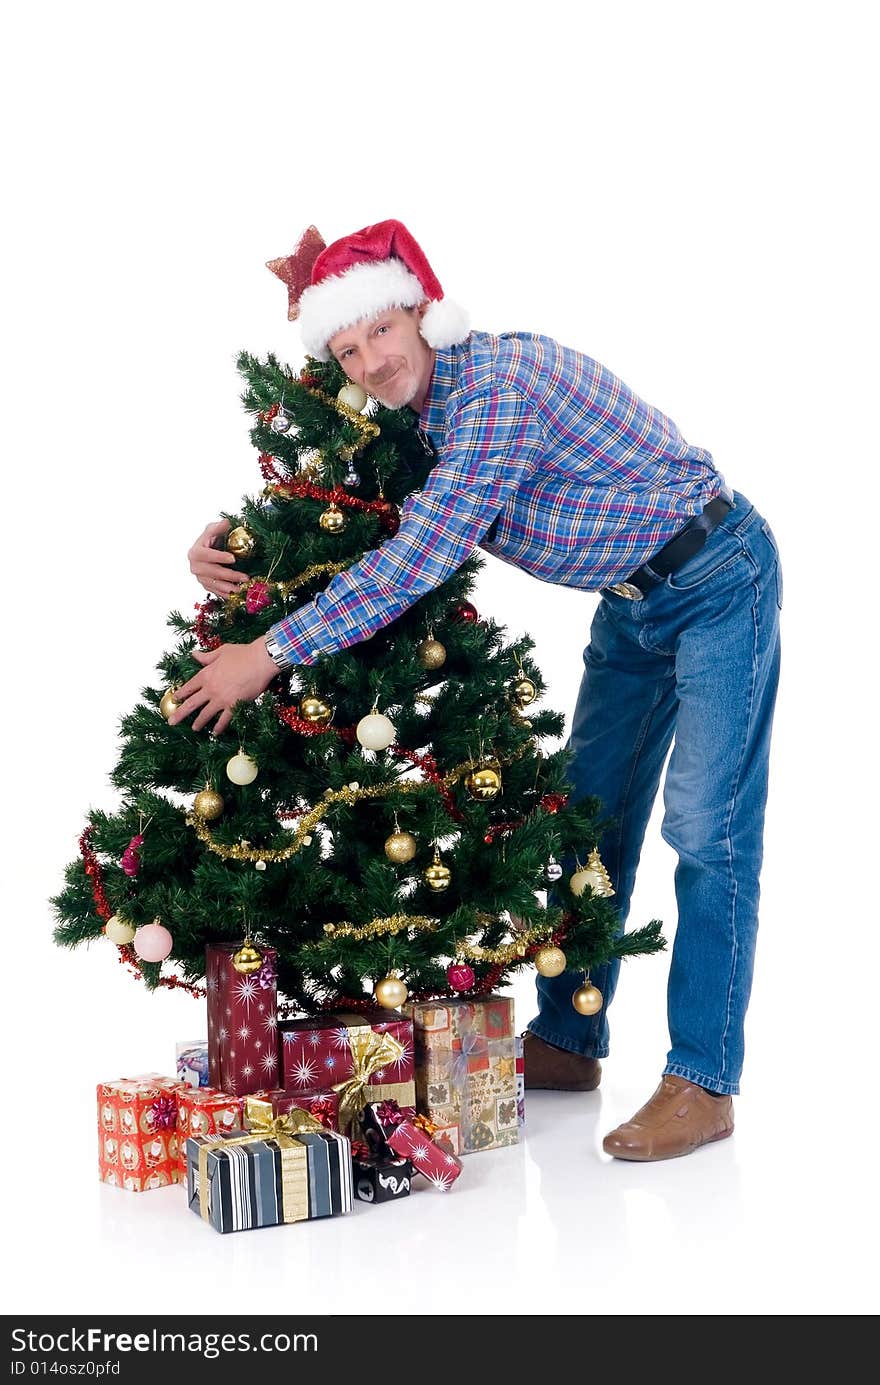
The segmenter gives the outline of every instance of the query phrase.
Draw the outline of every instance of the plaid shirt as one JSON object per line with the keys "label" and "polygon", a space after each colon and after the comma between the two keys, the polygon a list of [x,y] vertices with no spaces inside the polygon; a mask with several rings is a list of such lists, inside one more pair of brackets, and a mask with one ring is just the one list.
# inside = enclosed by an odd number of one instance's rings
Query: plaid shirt
{"label": "plaid shirt", "polygon": [[438,451],[438,459],[422,491],[405,499],[398,533],[333,579],[322,594],[273,627],[273,635],[290,664],[301,665],[364,640],[397,617],[420,596],[444,582],[479,545],[497,557],[551,583],[594,591],[626,578],[725,487],[709,453],[686,442],[672,421],[642,400],[600,363],[542,336],[517,333],[497,335],[472,332],[466,343],[439,352],[419,423]]}

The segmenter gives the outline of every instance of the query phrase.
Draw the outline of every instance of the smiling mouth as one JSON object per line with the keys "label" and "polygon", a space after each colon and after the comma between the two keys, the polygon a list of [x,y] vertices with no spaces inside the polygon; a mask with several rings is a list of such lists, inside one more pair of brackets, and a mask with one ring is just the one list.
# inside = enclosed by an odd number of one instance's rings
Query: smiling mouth
{"label": "smiling mouth", "polygon": [[374,380],[373,387],[377,389],[384,389],[400,372],[400,367],[396,367],[391,373],[385,376],[380,380]]}

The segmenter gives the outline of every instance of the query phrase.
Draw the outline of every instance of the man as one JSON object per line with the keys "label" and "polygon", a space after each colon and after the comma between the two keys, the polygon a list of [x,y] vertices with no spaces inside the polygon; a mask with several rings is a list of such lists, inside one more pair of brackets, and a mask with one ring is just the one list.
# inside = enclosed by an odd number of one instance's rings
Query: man
{"label": "man", "polygon": [[[688,445],[672,422],[594,360],[540,336],[467,332],[465,319],[447,299],[417,243],[399,222],[387,220],[326,247],[312,227],[289,258],[269,265],[288,285],[291,311],[311,356],[337,359],[347,375],[389,408],[413,408],[439,457],[420,495],[406,500],[398,533],[330,583],[326,591],[254,643],[197,655],[204,669],[174,694],[183,704],[172,721],[197,712],[194,727],[226,728],[235,701],[259,696],[280,669],[309,663],[370,636],[452,573],[477,545],[547,582],[600,591],[569,741],[574,797],[596,794],[617,826],[600,849],[614,883],[623,927],[645,831],[667,752],[675,740],[665,782],[664,838],[676,849],[678,920],[668,983],[669,1052],[660,1085],[634,1118],[606,1136],[603,1149],[617,1158],[646,1161],[678,1156],[731,1134],[744,1052],[743,1030],[753,971],[770,733],[778,676],[781,579],[773,533],[749,500],[727,488],[708,451]],[[570,978],[538,978],[539,1010],[524,1039],[527,1087],[592,1091],[608,1048],[607,1012],[619,973],[616,962],[592,977],[605,999],[599,1014],[586,1018],[573,1010]],[[190,551],[191,569],[207,589],[224,597],[246,578],[233,571],[233,556],[215,547],[226,527],[210,524]]]}

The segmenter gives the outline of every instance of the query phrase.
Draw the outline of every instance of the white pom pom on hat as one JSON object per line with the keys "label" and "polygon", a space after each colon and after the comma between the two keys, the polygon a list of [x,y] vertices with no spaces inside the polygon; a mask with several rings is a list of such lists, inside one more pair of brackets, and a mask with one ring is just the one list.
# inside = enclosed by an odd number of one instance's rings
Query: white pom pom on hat
{"label": "white pom pom on hat", "polygon": [[366,227],[327,246],[314,226],[307,228],[291,256],[268,262],[268,267],[287,284],[289,299],[288,318],[298,321],[306,352],[320,361],[329,359],[328,342],[338,331],[393,307],[413,307],[428,301],[419,330],[429,346],[442,349],[466,340],[469,328],[467,315],[460,306],[445,298],[442,287],[416,240],[400,221],[388,220]]}

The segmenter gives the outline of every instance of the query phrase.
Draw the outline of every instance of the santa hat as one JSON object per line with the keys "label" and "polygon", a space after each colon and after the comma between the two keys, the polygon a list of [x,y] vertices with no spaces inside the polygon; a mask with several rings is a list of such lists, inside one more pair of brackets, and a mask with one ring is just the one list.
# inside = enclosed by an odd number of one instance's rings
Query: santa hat
{"label": "santa hat", "polygon": [[268,262],[268,267],[287,284],[289,299],[288,319],[298,320],[303,344],[310,355],[319,360],[329,360],[328,342],[338,331],[391,308],[417,306],[427,301],[429,305],[422,317],[419,331],[430,347],[443,348],[464,341],[468,333],[467,315],[459,306],[444,298],[443,290],[418,243],[401,222],[387,219],[326,245],[314,225],[306,230],[291,256]]}

